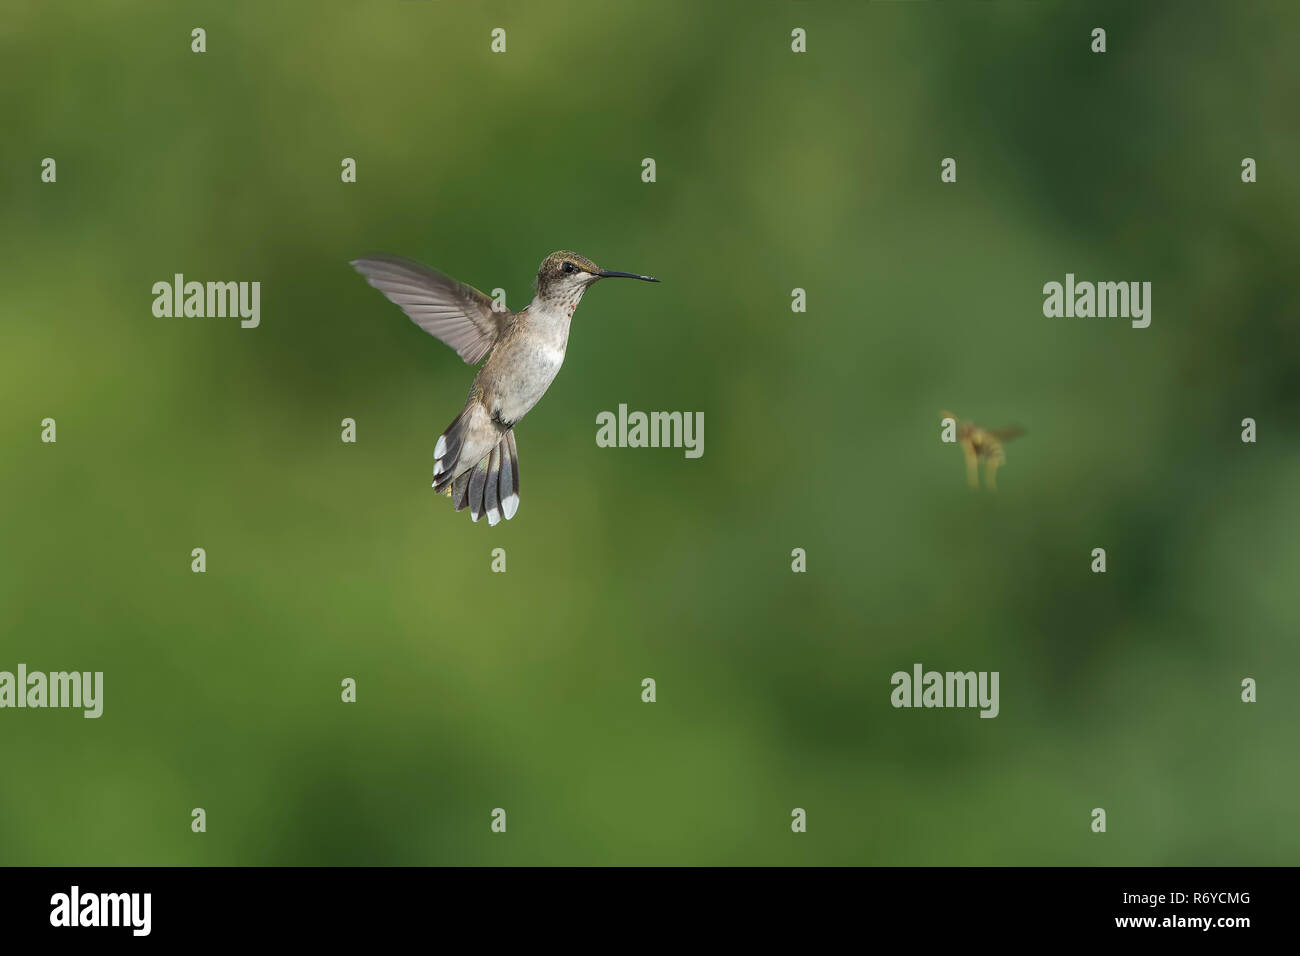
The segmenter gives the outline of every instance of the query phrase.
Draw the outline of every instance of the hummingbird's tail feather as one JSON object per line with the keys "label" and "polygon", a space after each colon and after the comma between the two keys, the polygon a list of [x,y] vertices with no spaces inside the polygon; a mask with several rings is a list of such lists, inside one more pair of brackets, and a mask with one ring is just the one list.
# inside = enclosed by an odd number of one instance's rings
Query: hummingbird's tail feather
{"label": "hummingbird's tail feather", "polygon": [[469,506],[472,520],[476,521],[486,515],[489,525],[496,526],[504,516],[507,520],[516,514],[518,503],[517,457],[511,431],[475,466],[453,482],[451,494],[457,510]]}
{"label": "hummingbird's tail feather", "polygon": [[[474,465],[466,466],[462,459],[466,450],[465,431],[471,425],[473,405],[466,408],[438,439],[433,484],[435,492],[449,496],[456,512],[468,508],[474,521],[486,514],[489,525],[496,525],[503,517],[509,521],[517,513],[519,500],[519,476],[517,448],[512,429],[502,436],[495,446]],[[469,442],[470,447],[483,447],[475,442]]]}
{"label": "hummingbird's tail feather", "polygon": [[454,511],[464,510],[468,505],[468,494],[471,472],[465,471],[451,485],[447,486],[445,493],[451,497]]}
{"label": "hummingbird's tail feather", "polygon": [[473,468],[481,458],[486,458],[498,442],[500,429],[492,420],[486,408],[478,400],[470,400],[439,437],[434,449],[433,488],[438,494],[446,493],[457,477]]}
{"label": "hummingbird's tail feather", "polygon": [[487,517],[489,525],[494,526],[504,518],[508,520],[514,516],[518,507],[518,473],[517,452],[511,429],[500,441],[472,470],[466,473],[469,477],[465,499],[475,522],[481,514]]}
{"label": "hummingbird's tail feather", "polygon": [[494,526],[501,521],[499,491],[499,483],[501,467],[503,439],[493,450],[488,457],[487,478],[484,490],[483,508],[490,526]]}
{"label": "hummingbird's tail feather", "polygon": [[508,520],[514,517],[519,505],[519,475],[517,450],[513,427],[503,439],[499,447],[501,454],[501,461],[499,485],[499,493],[503,515]]}
{"label": "hummingbird's tail feather", "polygon": [[433,470],[433,487],[437,493],[445,493],[460,471],[457,467],[464,442],[465,422],[470,407],[468,404],[439,437],[435,447],[435,462]]}
{"label": "hummingbird's tail feather", "polygon": [[474,467],[470,473],[468,500],[471,517],[474,522],[478,521],[484,510],[484,492],[487,482],[489,456],[485,456]]}

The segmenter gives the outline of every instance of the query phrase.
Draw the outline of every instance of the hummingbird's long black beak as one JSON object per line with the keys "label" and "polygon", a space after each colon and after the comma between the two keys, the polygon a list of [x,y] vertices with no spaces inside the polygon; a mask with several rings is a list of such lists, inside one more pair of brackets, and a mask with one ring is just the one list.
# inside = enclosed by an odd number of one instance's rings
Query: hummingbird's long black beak
{"label": "hummingbird's long black beak", "polygon": [[661,281],[655,277],[616,271],[602,270],[596,274],[601,278],[620,277],[638,279],[643,281],[654,282]]}

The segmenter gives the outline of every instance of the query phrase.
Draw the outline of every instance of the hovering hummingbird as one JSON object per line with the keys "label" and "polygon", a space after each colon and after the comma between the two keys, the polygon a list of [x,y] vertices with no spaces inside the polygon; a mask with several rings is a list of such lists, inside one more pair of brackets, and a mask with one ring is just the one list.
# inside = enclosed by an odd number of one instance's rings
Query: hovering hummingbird
{"label": "hovering hummingbird", "polygon": [[982,460],[986,464],[986,488],[996,492],[996,469],[1006,462],[1003,444],[1025,433],[1018,425],[999,429],[986,429],[968,421],[960,421],[951,412],[941,411],[941,420],[950,418],[956,423],[957,437],[965,453],[968,485],[972,488],[979,488],[978,463]]}
{"label": "hovering hummingbird", "polygon": [[386,256],[353,260],[350,264],[424,330],[454,349],[471,366],[488,357],[475,377],[463,409],[439,437],[434,450],[433,487],[436,493],[450,495],[456,512],[468,507],[475,523],[485,513],[490,526],[516,515],[519,499],[519,469],[514,427],[540,399],[554,380],[564,360],[572,315],[587,288],[600,279],[618,277],[658,282],[654,277],[599,269],[591,260],[566,250],[550,254],[539,267],[535,298],[519,313],[495,309],[492,299],[478,290],[414,261]]}

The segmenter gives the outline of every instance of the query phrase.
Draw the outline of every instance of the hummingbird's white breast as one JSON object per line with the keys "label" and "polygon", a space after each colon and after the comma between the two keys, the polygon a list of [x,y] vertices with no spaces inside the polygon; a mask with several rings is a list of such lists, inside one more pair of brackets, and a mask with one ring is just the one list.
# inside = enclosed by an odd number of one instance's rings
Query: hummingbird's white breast
{"label": "hummingbird's white breast", "polygon": [[491,413],[500,421],[512,425],[520,420],[543,396],[556,377],[564,361],[572,313],[566,308],[547,308],[535,299],[528,308],[520,313],[508,337],[498,345],[483,369],[484,397]]}

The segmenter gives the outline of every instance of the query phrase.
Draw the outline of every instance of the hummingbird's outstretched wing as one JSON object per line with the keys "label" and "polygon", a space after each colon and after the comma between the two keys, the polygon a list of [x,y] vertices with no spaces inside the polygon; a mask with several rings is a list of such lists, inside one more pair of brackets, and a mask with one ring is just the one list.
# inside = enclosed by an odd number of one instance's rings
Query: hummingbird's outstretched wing
{"label": "hummingbird's outstretched wing", "polygon": [[368,282],[401,308],[417,325],[455,350],[466,363],[476,364],[486,356],[501,335],[511,313],[494,311],[492,299],[476,289],[419,263],[398,257],[382,256],[353,260],[351,264]]}

